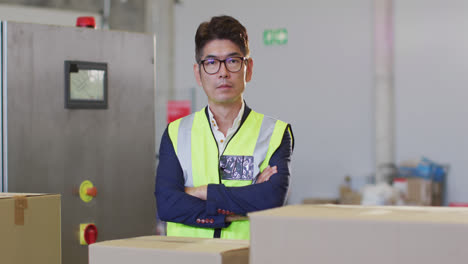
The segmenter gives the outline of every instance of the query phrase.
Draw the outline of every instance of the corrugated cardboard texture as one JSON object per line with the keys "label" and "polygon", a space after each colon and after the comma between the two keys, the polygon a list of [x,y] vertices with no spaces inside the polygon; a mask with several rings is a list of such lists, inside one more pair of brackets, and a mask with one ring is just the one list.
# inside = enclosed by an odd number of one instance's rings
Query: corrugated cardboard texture
{"label": "corrugated cardboard texture", "polygon": [[467,263],[468,255],[466,248],[468,244],[468,208],[394,207],[377,207],[318,205],[295,205],[249,214],[251,222],[251,247],[250,264],[270,263],[287,263],[294,259],[294,264],[301,263],[318,263],[337,264],[348,263],[371,264],[414,264]]}
{"label": "corrugated cardboard texture", "polygon": [[244,264],[248,263],[249,253],[249,245],[248,241],[229,240],[194,238],[168,237],[154,236],[141,237],[117,240],[106,241],[93,244],[89,246],[89,264],[129,264],[179,263],[202,264]]}
{"label": "corrugated cardboard texture", "polygon": [[[25,264],[33,263],[36,264],[61,264],[61,240],[60,195],[30,194],[0,193],[0,263]],[[21,221],[18,217],[22,217]]]}

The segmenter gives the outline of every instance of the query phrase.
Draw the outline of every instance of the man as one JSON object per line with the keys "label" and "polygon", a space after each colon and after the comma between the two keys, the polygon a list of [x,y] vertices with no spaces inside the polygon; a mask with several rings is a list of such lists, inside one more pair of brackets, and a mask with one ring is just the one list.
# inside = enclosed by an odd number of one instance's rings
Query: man
{"label": "man", "polygon": [[193,68],[197,83],[202,86],[208,98],[208,106],[200,111],[170,123],[162,136],[159,165],[157,171],[155,196],[160,220],[168,221],[167,236],[204,237],[234,239],[249,239],[249,223],[246,213],[284,205],[289,187],[289,165],[293,147],[293,137],[290,125],[255,112],[246,105],[242,97],[246,84],[252,77],[253,61],[249,56],[248,36],[245,28],[234,18],[227,16],[219,16],[200,24],[195,36],[196,50],[196,63]]}

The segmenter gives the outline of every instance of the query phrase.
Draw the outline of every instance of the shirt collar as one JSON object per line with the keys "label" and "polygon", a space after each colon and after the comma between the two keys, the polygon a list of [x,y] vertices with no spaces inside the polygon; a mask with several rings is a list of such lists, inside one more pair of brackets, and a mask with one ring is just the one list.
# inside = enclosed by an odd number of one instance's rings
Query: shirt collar
{"label": "shirt collar", "polygon": [[[238,114],[234,120],[232,126],[227,130],[233,130],[231,129],[237,130],[238,126],[239,127],[244,113],[245,105],[244,101],[242,99],[242,104],[241,109],[240,109]],[[213,128],[213,125],[216,124],[216,119],[215,121],[214,115],[211,111],[209,105],[208,107],[208,111],[210,122],[211,127]],[[216,127],[217,130],[217,124],[215,127]]]}

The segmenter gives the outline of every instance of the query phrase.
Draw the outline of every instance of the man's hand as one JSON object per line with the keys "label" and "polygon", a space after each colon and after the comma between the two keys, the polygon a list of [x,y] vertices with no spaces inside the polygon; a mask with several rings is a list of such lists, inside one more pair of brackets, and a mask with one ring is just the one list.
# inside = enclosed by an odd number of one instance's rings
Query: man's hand
{"label": "man's hand", "polygon": [[225,222],[232,222],[237,221],[248,220],[248,217],[247,216],[237,215],[228,215],[227,217],[226,215]]}
{"label": "man's hand", "polygon": [[[274,167],[267,166],[260,175],[258,175],[256,182],[256,184],[261,183],[268,181],[270,177],[276,173],[277,173],[277,166],[272,166]],[[248,218],[247,216],[239,215],[229,215],[225,217],[225,222],[233,222],[237,221],[248,220]]]}
{"label": "man's hand", "polygon": [[257,178],[256,184],[261,183],[268,181],[270,177],[276,173],[277,173],[277,166],[272,166],[274,167],[267,166],[264,170]]}
{"label": "man's hand", "polygon": [[194,196],[200,199],[205,200],[207,199],[207,185],[202,185],[204,186],[194,187],[185,187],[185,192],[190,195]]}

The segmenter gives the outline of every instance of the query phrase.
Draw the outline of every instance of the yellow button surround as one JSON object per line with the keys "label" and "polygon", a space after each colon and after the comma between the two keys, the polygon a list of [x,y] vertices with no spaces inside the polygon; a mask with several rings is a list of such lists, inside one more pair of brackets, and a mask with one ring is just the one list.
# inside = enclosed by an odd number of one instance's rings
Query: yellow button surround
{"label": "yellow button surround", "polygon": [[86,180],[82,182],[80,186],[79,193],[80,197],[83,201],[89,203],[93,198],[94,197],[87,194],[87,189],[90,188],[94,187],[94,186],[91,181],[87,180]]}
{"label": "yellow button surround", "polygon": [[83,223],[85,224],[80,224],[80,244],[83,245],[88,245],[88,244],[85,239],[85,233],[84,235],[85,230],[90,224],[94,225],[94,223]]}

